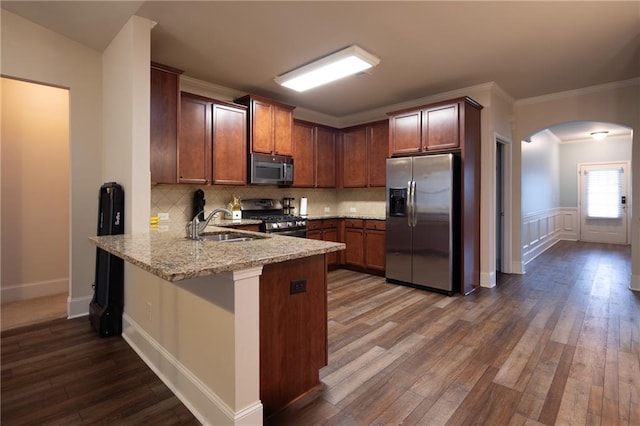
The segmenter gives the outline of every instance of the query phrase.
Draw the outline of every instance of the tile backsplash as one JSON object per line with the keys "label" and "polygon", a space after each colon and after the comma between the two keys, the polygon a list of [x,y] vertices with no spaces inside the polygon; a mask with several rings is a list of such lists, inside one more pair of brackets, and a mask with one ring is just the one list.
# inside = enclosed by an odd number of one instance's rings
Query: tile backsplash
{"label": "tile backsplash", "polygon": [[233,194],[243,199],[252,198],[272,198],[295,197],[294,204],[298,213],[300,204],[300,198],[307,197],[308,201],[308,215],[312,217],[340,215],[368,215],[384,217],[385,209],[385,188],[329,189],[291,188],[280,188],[273,186],[210,186],[188,185],[169,185],[160,184],[151,186],[151,214],[155,216],[159,213],[169,213],[170,222],[185,222],[191,219],[193,194],[197,189],[201,189],[205,192],[206,208],[209,212],[212,208],[226,207]]}

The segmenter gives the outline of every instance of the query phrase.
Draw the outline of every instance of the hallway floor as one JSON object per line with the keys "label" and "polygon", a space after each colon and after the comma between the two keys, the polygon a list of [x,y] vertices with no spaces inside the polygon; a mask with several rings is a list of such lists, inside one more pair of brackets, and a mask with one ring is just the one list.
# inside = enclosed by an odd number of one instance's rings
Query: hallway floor
{"label": "hallway floor", "polygon": [[67,314],[67,293],[58,294],[32,299],[13,302],[1,305],[0,308],[1,315],[0,330],[4,331],[23,326],[61,318],[66,318]]}

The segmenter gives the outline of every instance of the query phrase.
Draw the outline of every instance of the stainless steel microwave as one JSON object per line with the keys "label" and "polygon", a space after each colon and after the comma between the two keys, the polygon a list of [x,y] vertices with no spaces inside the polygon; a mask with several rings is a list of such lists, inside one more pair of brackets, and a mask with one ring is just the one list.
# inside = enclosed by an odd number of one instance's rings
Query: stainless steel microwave
{"label": "stainless steel microwave", "polygon": [[249,166],[250,172],[250,184],[268,184],[284,186],[293,184],[293,159],[289,157],[275,155],[257,154],[250,154],[250,162]]}

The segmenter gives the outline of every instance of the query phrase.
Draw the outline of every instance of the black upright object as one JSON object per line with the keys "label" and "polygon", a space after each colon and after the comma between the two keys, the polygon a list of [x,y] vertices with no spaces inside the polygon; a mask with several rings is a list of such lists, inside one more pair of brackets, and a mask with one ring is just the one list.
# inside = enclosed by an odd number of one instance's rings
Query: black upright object
{"label": "black upright object", "polygon": [[[103,337],[122,334],[122,316],[124,304],[124,263],[122,259],[97,247],[94,289],[94,293],[90,306],[90,312],[89,316],[91,327]],[[101,186],[99,196],[98,228],[97,236],[124,234],[124,192],[121,185],[114,182],[109,182]]]}
{"label": "black upright object", "polygon": [[206,202],[204,198],[204,191],[199,189],[194,192],[193,200],[192,213],[189,219],[191,219],[198,215],[198,219],[202,221],[204,220],[204,209]]}

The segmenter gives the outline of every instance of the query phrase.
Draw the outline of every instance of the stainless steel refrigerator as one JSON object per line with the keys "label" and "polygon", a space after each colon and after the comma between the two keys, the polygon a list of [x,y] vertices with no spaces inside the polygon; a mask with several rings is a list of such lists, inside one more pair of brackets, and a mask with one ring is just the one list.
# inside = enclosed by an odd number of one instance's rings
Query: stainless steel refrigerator
{"label": "stainless steel refrigerator", "polygon": [[459,194],[460,180],[459,157],[453,154],[418,156],[387,159],[387,171],[386,190],[387,194],[386,217],[386,279],[390,282],[408,285],[442,292],[450,295],[460,291],[460,198]]}

